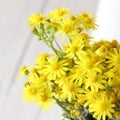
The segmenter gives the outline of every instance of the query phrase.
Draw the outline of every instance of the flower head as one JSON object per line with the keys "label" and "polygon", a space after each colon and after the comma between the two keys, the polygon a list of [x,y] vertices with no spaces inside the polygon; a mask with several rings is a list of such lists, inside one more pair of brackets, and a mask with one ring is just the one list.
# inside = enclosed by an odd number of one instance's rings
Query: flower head
{"label": "flower head", "polygon": [[107,96],[103,96],[103,98],[101,95],[101,99],[97,99],[95,103],[91,104],[89,110],[91,111],[89,112],[94,112],[93,115],[96,119],[97,117],[97,120],[104,119],[102,120],[106,120],[106,117],[112,118],[112,114],[116,111],[114,111],[115,104],[111,102],[113,101],[110,99],[109,100]]}

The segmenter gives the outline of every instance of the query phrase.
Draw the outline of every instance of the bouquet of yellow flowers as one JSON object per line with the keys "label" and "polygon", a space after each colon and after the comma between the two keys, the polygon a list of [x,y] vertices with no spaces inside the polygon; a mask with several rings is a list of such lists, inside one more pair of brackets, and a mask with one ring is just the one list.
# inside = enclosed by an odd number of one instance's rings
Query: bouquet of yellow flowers
{"label": "bouquet of yellow flowers", "polygon": [[[95,41],[93,37],[89,35],[90,30],[95,30],[98,26],[95,22],[96,18],[91,16],[93,15],[89,12],[82,12],[76,15],[71,14],[69,9],[59,8],[55,10],[50,12],[46,16],[42,14],[32,14],[28,20],[32,33],[38,36],[38,40],[44,42],[47,46],[53,50],[53,53],[41,53],[36,59],[34,65],[27,66],[23,66],[20,70],[20,75],[26,75],[26,80],[24,84],[23,97],[26,101],[33,102],[39,107],[40,105],[44,109],[48,110],[52,102],[58,104],[63,110],[63,119],[74,120],[112,120],[120,118],[120,45],[115,39],[110,42],[106,40],[101,40],[98,42]],[[58,41],[56,37],[59,33],[62,40]]]}

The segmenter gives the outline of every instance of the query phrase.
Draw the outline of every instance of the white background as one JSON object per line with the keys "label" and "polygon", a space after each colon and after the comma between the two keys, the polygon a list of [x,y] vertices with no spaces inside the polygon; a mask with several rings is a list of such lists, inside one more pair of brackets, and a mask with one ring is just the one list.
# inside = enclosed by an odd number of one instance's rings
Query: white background
{"label": "white background", "polygon": [[115,38],[119,40],[120,30],[120,2],[119,0],[0,0],[0,120],[60,120],[61,110],[57,105],[53,105],[53,107],[50,111],[46,112],[39,109],[33,104],[26,103],[23,101],[21,93],[23,89],[23,83],[25,78],[23,77],[18,80],[15,80],[21,66],[33,64],[36,57],[42,51],[48,51],[47,47],[42,43],[38,42],[36,37],[31,33],[29,28],[27,25],[27,19],[31,13],[43,13],[45,14],[50,11],[56,8],[61,7],[70,8],[73,13],[78,13],[82,10],[91,11],[93,15],[97,15],[97,22],[100,26],[97,32],[91,33],[95,36],[96,40],[103,38],[111,40]]}

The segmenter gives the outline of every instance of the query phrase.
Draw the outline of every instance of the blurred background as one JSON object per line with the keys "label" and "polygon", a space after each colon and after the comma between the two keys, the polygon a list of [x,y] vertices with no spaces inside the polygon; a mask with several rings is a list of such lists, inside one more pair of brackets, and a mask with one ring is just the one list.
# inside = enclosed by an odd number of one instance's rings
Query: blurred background
{"label": "blurred background", "polygon": [[27,20],[29,16],[33,13],[41,13],[46,14],[50,11],[60,7],[70,8],[73,13],[78,13],[81,11],[91,11],[93,14],[93,16],[97,16],[97,22],[99,25],[98,31],[92,33],[96,41],[102,38],[110,40],[115,39],[120,40],[120,22],[119,24],[120,18],[120,0],[17,0],[0,0],[0,120],[56,120],[61,120],[61,109],[57,105],[53,105],[53,108],[47,112],[41,110],[41,107],[39,110],[34,104],[30,104],[23,101],[21,92],[23,91],[23,85],[25,78],[23,77],[17,80],[16,78],[19,72],[20,67],[24,65],[30,65],[34,63],[36,56],[38,56],[40,52],[44,51],[44,52],[48,51],[47,47],[42,43],[37,41],[37,38],[31,33],[29,28],[27,25]]}

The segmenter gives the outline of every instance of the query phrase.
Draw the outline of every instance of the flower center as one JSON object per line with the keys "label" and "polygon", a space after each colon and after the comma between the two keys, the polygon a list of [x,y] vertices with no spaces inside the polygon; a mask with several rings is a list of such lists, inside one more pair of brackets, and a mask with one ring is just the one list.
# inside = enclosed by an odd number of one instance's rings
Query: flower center
{"label": "flower center", "polygon": [[67,90],[70,92],[72,92],[76,89],[72,86],[68,86]]}
{"label": "flower center", "polygon": [[41,101],[45,102],[45,100],[46,102],[48,98],[47,95],[42,95],[41,97]]}
{"label": "flower center", "polygon": [[63,31],[66,33],[70,32],[71,30],[71,29],[70,25],[64,25],[63,27]]}
{"label": "flower center", "polygon": [[89,24],[90,24],[92,20],[90,18],[86,17],[85,22]]}
{"label": "flower center", "polygon": [[64,11],[63,10],[59,10],[58,13],[59,17],[60,16],[64,15]]}
{"label": "flower center", "polygon": [[36,19],[37,22],[43,21],[44,17],[42,15],[38,15]]}
{"label": "flower center", "polygon": [[53,63],[52,66],[53,71],[54,70],[58,70],[59,68],[59,64],[57,63]]}
{"label": "flower center", "polygon": [[71,52],[75,52],[79,49],[77,47],[73,46],[71,48]]}
{"label": "flower center", "polygon": [[90,81],[94,83],[95,82],[97,82],[97,78],[95,77],[91,78]]}
{"label": "flower center", "polygon": [[104,102],[100,104],[99,107],[101,110],[101,111],[105,111],[106,109],[107,107],[108,109],[108,106],[106,102]]}
{"label": "flower center", "polygon": [[87,62],[86,63],[86,68],[88,68],[89,69],[93,67],[93,62],[91,61],[92,62],[89,61]]}
{"label": "flower center", "polygon": [[31,72],[32,73],[36,73],[37,71],[37,69],[33,68]]}
{"label": "flower center", "polygon": [[36,91],[37,90],[33,87],[31,87],[28,92],[30,93],[28,94],[34,95]]}
{"label": "flower center", "polygon": [[40,79],[42,82],[46,82],[47,81],[47,77],[45,75],[41,75],[40,78]]}

